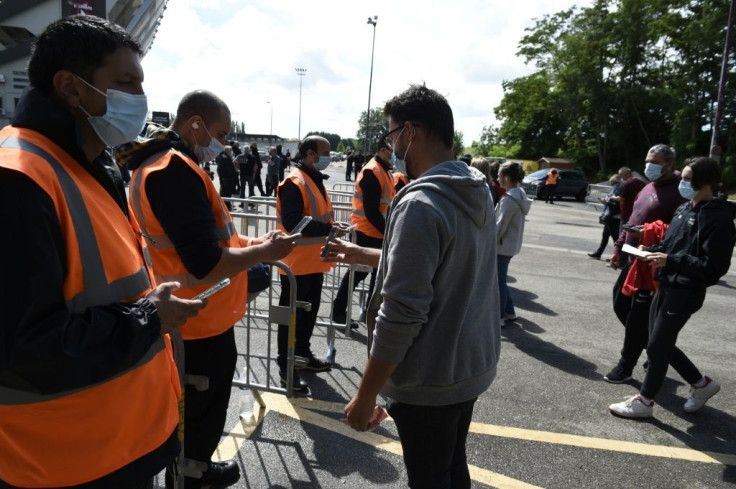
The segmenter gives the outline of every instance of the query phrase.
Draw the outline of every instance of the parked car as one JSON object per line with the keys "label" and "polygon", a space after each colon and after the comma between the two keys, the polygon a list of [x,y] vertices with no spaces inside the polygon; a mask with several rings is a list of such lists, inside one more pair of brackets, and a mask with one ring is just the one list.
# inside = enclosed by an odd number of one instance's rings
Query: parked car
{"label": "parked car", "polygon": [[[579,170],[571,169],[557,169],[559,174],[558,183],[555,194],[557,198],[568,197],[573,197],[576,201],[581,202],[585,200],[588,189],[588,182],[583,172]],[[549,169],[541,169],[526,176],[522,181],[522,186],[528,195],[538,198],[543,198],[543,188]]]}

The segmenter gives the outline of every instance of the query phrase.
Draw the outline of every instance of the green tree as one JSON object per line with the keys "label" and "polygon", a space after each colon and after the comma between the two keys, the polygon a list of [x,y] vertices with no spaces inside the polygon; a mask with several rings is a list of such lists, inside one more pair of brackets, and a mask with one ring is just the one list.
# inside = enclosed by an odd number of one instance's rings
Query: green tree
{"label": "green tree", "polygon": [[382,108],[375,108],[370,110],[370,117],[368,137],[368,148],[364,148],[366,136],[366,131],[367,111],[362,111],[358,123],[358,130],[356,135],[358,150],[364,152],[373,153],[377,150],[380,137],[388,131],[388,123],[384,116]]}
{"label": "green tree", "polygon": [[332,133],[328,133],[323,131],[313,131],[308,133],[305,137],[312,135],[322,136],[330,142],[330,146],[332,151],[338,151],[336,149],[342,140],[340,136],[336,134]]}
{"label": "green tree", "polygon": [[463,138],[463,132],[455,130],[453,138],[453,153],[458,157],[464,155],[465,148]]}

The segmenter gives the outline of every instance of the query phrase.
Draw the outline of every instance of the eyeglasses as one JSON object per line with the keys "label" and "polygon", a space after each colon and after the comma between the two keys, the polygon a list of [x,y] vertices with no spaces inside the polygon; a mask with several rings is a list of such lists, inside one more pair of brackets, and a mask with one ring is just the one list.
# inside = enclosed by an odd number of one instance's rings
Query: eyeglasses
{"label": "eyeglasses", "polygon": [[[380,137],[392,152],[394,148],[394,138],[390,135],[393,133],[401,130],[405,127],[403,124],[393,130],[389,131]],[[420,127],[422,125],[410,121],[411,124],[416,127]]]}

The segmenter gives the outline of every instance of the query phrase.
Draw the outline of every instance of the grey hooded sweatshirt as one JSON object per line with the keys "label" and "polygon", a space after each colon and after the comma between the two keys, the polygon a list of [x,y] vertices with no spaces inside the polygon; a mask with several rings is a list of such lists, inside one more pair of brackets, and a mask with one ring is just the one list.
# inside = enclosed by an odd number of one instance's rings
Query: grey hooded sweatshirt
{"label": "grey hooded sweatshirt", "polygon": [[438,406],[463,402],[477,397],[488,388],[495,376],[500,350],[500,319],[496,263],[495,214],[490,192],[483,175],[463,162],[447,161],[434,167],[400,191],[392,203],[387,221],[377,288],[372,305],[382,300],[375,322],[370,354],[378,360],[397,366],[381,393],[406,404]]}
{"label": "grey hooded sweatshirt", "polygon": [[525,223],[525,216],[528,214],[531,207],[531,202],[523,189],[519,187],[515,187],[508,190],[499,201],[497,208],[497,215],[496,219],[497,229],[498,255],[507,256],[513,256],[519,253],[521,249]]}

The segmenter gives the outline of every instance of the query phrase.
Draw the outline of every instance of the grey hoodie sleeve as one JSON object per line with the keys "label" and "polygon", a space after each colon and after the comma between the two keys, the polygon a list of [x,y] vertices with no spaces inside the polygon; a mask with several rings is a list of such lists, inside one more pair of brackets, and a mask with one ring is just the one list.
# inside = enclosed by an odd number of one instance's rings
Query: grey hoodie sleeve
{"label": "grey hoodie sleeve", "polygon": [[502,241],[510,222],[516,212],[520,212],[517,205],[509,200],[514,198],[510,196],[504,196],[499,200],[496,219],[497,243]]}
{"label": "grey hoodie sleeve", "polygon": [[411,199],[401,203],[396,209],[392,210],[387,233],[390,237],[384,250],[382,268],[384,276],[382,292],[383,302],[378,314],[371,351],[371,355],[384,363],[397,364],[403,360],[407,351],[426,323],[434,294],[433,280],[444,250],[447,246],[447,232],[436,210],[426,203]]}

